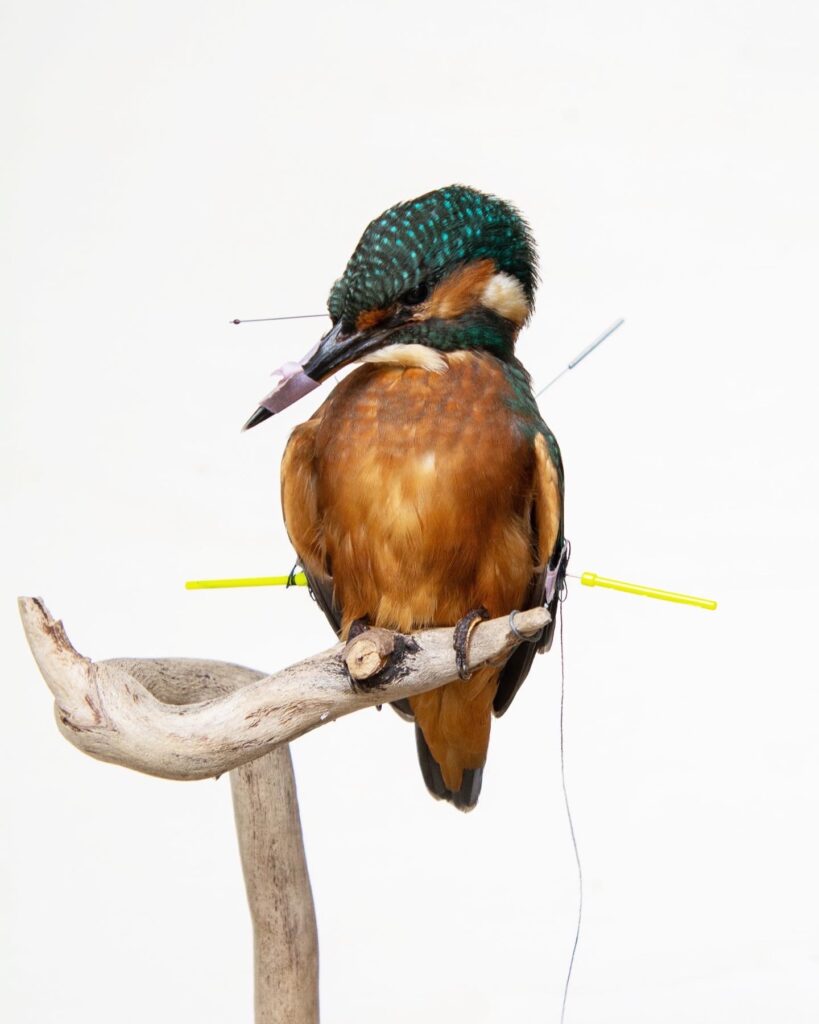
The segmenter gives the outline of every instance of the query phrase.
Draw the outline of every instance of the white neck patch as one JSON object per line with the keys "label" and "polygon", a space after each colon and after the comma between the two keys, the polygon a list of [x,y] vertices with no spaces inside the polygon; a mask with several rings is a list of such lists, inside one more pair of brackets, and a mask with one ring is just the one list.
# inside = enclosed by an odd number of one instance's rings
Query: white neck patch
{"label": "white neck patch", "polygon": [[504,318],[520,326],[524,323],[530,312],[528,302],[521,283],[515,278],[510,275],[500,272],[493,275],[484,288],[480,298],[482,304]]}
{"label": "white neck patch", "polygon": [[439,352],[432,348],[419,344],[395,344],[386,346],[363,357],[360,362],[418,368],[437,373],[444,373],[448,368],[446,358]]}

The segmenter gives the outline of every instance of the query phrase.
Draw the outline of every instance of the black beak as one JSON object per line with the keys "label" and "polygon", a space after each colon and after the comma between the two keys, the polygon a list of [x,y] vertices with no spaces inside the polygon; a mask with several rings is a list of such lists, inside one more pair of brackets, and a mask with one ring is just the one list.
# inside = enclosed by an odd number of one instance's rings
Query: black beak
{"label": "black beak", "polygon": [[370,332],[359,332],[352,328],[346,328],[340,320],[298,363],[286,363],[273,373],[279,377],[276,387],[259,403],[259,407],[243,426],[243,430],[251,429],[271,416],[291,405],[307,394],[340,368],[381,346],[386,338],[383,325]]}
{"label": "black beak", "polygon": [[340,320],[321,340],[317,348],[303,366],[305,374],[319,384],[339,369],[381,346],[384,339],[384,331],[359,332],[352,328],[346,328]]}
{"label": "black beak", "polygon": [[246,421],[242,428],[242,432],[248,430],[263,422],[275,414],[263,406],[259,406],[252,416]]}

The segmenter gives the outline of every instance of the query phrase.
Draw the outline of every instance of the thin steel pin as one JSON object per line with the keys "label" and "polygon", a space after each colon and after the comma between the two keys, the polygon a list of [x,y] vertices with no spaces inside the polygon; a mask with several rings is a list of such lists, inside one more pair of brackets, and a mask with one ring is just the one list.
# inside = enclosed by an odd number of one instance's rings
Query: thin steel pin
{"label": "thin steel pin", "polygon": [[314,314],[299,315],[281,316],[262,318],[240,319],[236,318],[231,321],[232,324],[237,325],[244,323],[259,322],[278,321],[294,319],[326,317],[328,313]]}
{"label": "thin steel pin", "polygon": [[613,333],[625,322],[624,318],[620,318],[583,350],[554,378],[536,393],[535,398],[537,398],[541,395],[566,373],[577,365]]}

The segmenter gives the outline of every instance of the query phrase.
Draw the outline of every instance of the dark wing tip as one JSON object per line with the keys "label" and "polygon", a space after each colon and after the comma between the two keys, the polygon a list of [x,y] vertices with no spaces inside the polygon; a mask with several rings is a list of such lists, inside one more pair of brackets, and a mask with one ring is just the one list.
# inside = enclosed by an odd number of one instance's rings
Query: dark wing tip
{"label": "dark wing tip", "polygon": [[260,406],[242,427],[242,431],[246,431],[270,418],[274,414],[265,408]]}

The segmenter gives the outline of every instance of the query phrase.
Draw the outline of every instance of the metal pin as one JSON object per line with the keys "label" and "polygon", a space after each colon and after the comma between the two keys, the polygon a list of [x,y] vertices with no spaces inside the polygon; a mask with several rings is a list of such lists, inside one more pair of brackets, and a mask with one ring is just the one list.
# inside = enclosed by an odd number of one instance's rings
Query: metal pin
{"label": "metal pin", "polygon": [[238,325],[244,323],[278,321],[294,319],[309,318],[328,317],[328,313],[316,314],[281,316],[263,318],[243,319],[232,319],[231,324]]}
{"label": "metal pin", "polygon": [[625,322],[624,318],[620,318],[583,350],[554,378],[536,393],[535,398],[537,398],[541,395],[566,373],[572,369],[584,359],[595,349],[621,326]]}

